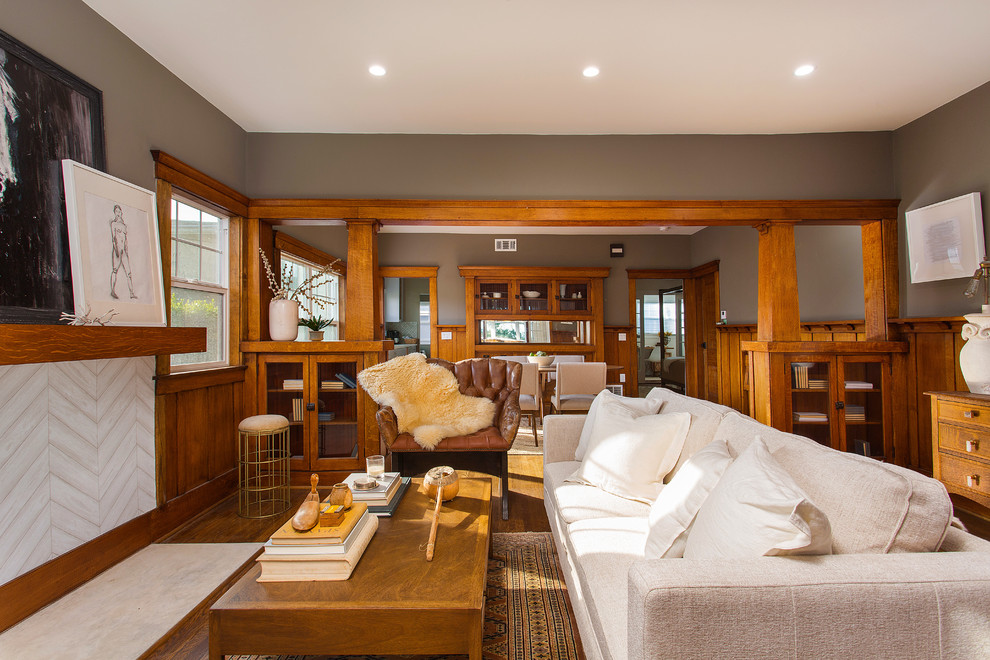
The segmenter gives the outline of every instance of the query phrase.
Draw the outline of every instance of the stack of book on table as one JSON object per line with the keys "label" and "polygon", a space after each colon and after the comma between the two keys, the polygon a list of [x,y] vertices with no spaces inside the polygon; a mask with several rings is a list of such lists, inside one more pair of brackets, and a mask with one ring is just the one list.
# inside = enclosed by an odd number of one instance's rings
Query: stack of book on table
{"label": "stack of book on table", "polygon": [[375,489],[361,490],[355,487],[355,480],[368,477],[367,473],[351,473],[343,482],[351,489],[355,503],[360,502],[366,504],[370,513],[385,517],[391,516],[394,512],[411,481],[409,477],[401,478],[398,472],[387,472],[382,476],[376,478],[378,485]]}
{"label": "stack of book on table", "polygon": [[[302,581],[328,581],[345,580],[349,578],[378,527],[378,517],[369,513],[366,503],[355,502],[338,523],[332,526],[317,526],[305,532],[294,531],[289,520],[265,544],[263,552],[257,559],[261,567],[259,582]],[[332,506],[324,501],[320,506],[324,508]]]}

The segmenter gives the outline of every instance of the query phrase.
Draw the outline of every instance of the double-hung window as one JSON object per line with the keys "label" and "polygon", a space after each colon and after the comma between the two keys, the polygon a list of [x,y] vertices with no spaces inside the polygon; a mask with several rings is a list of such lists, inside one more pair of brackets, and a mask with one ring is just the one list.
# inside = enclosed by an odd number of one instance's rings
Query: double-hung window
{"label": "double-hung window", "polygon": [[205,327],[207,331],[207,347],[205,352],[190,354],[172,354],[171,359],[172,372],[219,367],[228,365],[228,219],[205,207],[190,201],[173,197],[171,203],[171,325],[175,327]]}
{"label": "double-hung window", "polygon": [[[299,312],[301,320],[318,317],[330,321],[330,325],[324,328],[324,337],[328,340],[340,339],[340,313],[341,309],[339,296],[340,278],[336,273],[317,278],[318,285],[312,288],[312,292],[318,300],[303,294],[299,296]],[[283,276],[288,273],[287,283],[292,287],[297,286],[322,270],[320,266],[297,256],[283,251],[280,255]],[[304,340],[305,336],[301,332],[298,339]]]}

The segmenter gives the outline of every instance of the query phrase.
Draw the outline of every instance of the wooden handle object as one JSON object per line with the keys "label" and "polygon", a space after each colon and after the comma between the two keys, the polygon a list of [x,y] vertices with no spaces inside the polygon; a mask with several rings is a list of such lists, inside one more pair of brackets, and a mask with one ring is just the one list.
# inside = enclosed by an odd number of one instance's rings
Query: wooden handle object
{"label": "wooden handle object", "polygon": [[291,522],[292,528],[298,531],[307,531],[316,526],[319,521],[320,511],[320,500],[317,488],[319,477],[314,472],[311,476],[311,491],[307,495],[304,501],[293,517]]}
{"label": "wooden handle object", "polygon": [[443,500],[443,499],[438,492],[429,538],[426,549],[426,560],[431,562],[434,556],[435,542],[439,520],[440,510]]}

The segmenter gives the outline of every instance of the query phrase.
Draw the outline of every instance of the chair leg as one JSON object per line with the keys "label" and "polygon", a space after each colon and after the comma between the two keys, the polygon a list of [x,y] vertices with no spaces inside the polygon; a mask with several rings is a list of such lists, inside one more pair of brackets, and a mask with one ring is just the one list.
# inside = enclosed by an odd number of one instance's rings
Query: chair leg
{"label": "chair leg", "polygon": [[500,470],[501,492],[502,520],[508,520],[509,505],[508,504],[508,465],[507,452],[500,452]]}

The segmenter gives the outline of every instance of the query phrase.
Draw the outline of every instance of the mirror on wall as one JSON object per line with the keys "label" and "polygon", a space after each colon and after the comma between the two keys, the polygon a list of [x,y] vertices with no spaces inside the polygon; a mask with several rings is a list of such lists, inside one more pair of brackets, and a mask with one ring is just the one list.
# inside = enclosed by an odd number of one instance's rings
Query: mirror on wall
{"label": "mirror on wall", "polygon": [[389,358],[414,352],[423,352],[427,357],[431,357],[430,308],[430,278],[394,277],[383,277],[383,304],[385,331],[385,337],[394,341],[396,347],[388,353]]}

